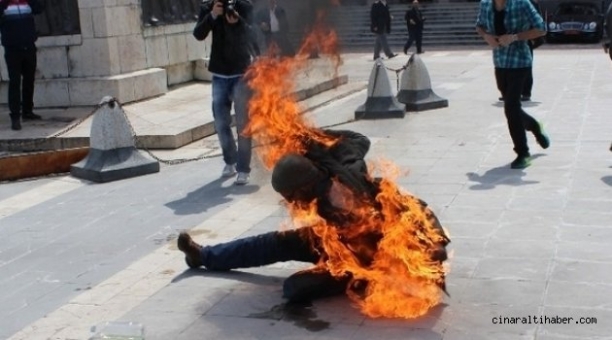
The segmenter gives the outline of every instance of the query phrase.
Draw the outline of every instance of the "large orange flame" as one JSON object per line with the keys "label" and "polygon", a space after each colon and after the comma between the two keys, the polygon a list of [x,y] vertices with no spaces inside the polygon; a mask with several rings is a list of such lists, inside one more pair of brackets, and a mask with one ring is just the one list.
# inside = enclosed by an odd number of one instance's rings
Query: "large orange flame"
{"label": "large orange flame", "polygon": [[[353,214],[357,216],[356,223],[349,228],[337,228],[318,216],[315,202],[305,206],[289,204],[289,210],[295,225],[309,225],[321,239],[326,256],[319,266],[339,277],[351,273],[352,281],[347,290],[348,296],[358,305],[362,312],[371,317],[393,317],[412,318],[422,315],[441,301],[446,269],[442,262],[436,258],[436,252],[446,244],[444,233],[430,210],[425,207],[420,200],[402,191],[395,183],[398,172],[396,167],[387,162],[370,163],[369,173],[381,175],[380,192],[376,198],[377,208],[370,202],[355,200],[349,189],[338,194]],[[259,145],[258,153],[267,169],[271,169],[280,157],[288,153],[305,153],[305,141],[314,140],[331,147],[336,140],[303,118],[301,108],[292,94],[295,89],[294,78],[298,72],[303,72],[308,65],[308,56],[313,49],[317,49],[338,68],[341,63],[336,36],[333,32],[319,25],[306,38],[297,55],[292,58],[280,58],[264,57],[257,60],[248,71],[247,77],[254,94],[249,105],[250,122],[245,133],[252,135]]]}

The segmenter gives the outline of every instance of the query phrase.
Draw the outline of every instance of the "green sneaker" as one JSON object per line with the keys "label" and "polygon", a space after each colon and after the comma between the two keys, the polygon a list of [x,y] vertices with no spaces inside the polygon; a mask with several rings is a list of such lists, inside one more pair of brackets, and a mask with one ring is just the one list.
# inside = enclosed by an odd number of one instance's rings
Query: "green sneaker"
{"label": "green sneaker", "polygon": [[537,142],[543,149],[547,149],[550,145],[550,140],[548,136],[545,131],[541,122],[538,122],[538,131],[535,131],[534,134],[535,137]]}
{"label": "green sneaker", "polygon": [[530,155],[524,156],[519,155],[516,159],[512,162],[510,167],[513,169],[523,169],[529,167],[531,164],[531,159]]}

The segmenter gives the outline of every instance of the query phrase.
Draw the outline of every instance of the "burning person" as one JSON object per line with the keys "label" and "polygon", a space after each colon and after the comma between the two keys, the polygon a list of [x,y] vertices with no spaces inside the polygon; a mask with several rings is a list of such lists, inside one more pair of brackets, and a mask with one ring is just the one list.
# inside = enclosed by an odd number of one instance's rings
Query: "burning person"
{"label": "burning person", "polygon": [[274,165],[271,186],[287,200],[293,218],[309,217],[309,226],[285,231],[276,231],[210,246],[203,247],[193,241],[187,233],[180,233],[177,247],[185,253],[188,266],[194,268],[203,266],[209,270],[219,271],[260,266],[290,260],[313,263],[315,267],[290,275],[283,284],[284,297],[293,302],[309,300],[345,292],[361,306],[362,311],[371,316],[413,317],[424,314],[429,308],[440,302],[441,292],[445,290],[445,271],[442,265],[447,258],[445,247],[450,241],[436,217],[424,202],[401,192],[385,178],[371,178],[364,158],[370,147],[369,138],[352,131],[315,130],[316,138],[308,138],[302,141],[303,153],[293,152],[283,155]]}

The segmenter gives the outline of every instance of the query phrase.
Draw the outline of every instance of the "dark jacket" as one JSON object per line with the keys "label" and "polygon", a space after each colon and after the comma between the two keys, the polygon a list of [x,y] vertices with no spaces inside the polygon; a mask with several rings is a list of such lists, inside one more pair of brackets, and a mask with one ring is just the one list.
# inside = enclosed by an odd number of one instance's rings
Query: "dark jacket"
{"label": "dark jacket", "polygon": [[[286,11],[281,7],[277,5],[275,8],[274,12],[279,24],[279,32],[287,33],[289,29],[289,24],[287,18]],[[266,23],[270,27],[271,18],[270,17],[270,10],[267,6],[261,9],[257,14],[256,18],[256,22],[259,27],[262,23]],[[270,31],[263,31],[264,34],[270,34]]]}
{"label": "dark jacket", "polygon": [[239,21],[235,24],[229,24],[223,15],[213,19],[210,12],[212,8],[213,1],[204,4],[201,8],[198,20],[194,29],[193,34],[196,39],[201,41],[205,39],[212,30],[212,38],[209,68],[210,73],[228,76],[244,74],[250,64],[253,57],[259,53],[254,32],[251,26],[253,8],[251,2],[247,0],[238,0],[235,7],[240,17]]}
{"label": "dark jacket", "polygon": [[43,9],[42,3],[38,0],[20,0],[19,5],[9,4],[10,0],[0,0],[0,28],[1,42],[4,47],[15,47],[19,48],[26,47],[35,47],[35,42],[38,37],[34,19],[34,15],[41,13]]}
{"label": "dark jacket", "polygon": [[[407,24],[408,31],[413,30],[422,30],[423,28],[425,19],[423,18],[421,10],[413,6],[410,10],[406,11],[404,18]],[[413,25],[410,21],[411,19],[414,23]]]}
{"label": "dark jacket", "polygon": [[372,5],[370,13],[371,25],[371,31],[374,33],[381,34],[386,33],[386,34],[390,33],[391,29],[391,16],[389,11],[388,6],[380,1],[376,1]]}

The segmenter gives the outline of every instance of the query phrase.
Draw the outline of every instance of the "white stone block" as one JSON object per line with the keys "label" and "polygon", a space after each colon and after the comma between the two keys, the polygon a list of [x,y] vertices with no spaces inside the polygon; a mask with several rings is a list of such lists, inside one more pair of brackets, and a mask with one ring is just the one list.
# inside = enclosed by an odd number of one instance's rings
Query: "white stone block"
{"label": "white stone block", "polygon": [[68,55],[65,47],[46,47],[44,48],[39,48],[37,53],[37,67],[40,73],[40,78],[46,79],[61,78],[65,78],[69,76],[68,63]]}
{"label": "white stone block", "polygon": [[70,98],[68,84],[68,79],[50,79],[48,80],[38,80],[35,82],[34,103],[35,107],[58,107],[67,106],[70,102]]}
{"label": "white stone block", "polygon": [[168,46],[167,48],[168,54],[168,64],[172,65],[188,61],[187,43],[186,38],[186,34],[180,34],[170,35],[166,38]]}
{"label": "white stone block", "polygon": [[186,37],[188,60],[194,61],[200,59],[204,57],[208,57],[209,55],[206,42],[202,42],[195,39],[191,33]]}
{"label": "white stone block", "polygon": [[168,60],[168,50],[166,38],[165,36],[153,36],[145,39],[147,62],[147,67],[164,67],[169,64]]}
{"label": "white stone block", "polygon": [[167,83],[169,86],[186,82],[190,81],[194,79],[194,72],[195,62],[188,61],[183,63],[172,65],[166,68],[167,76]]}
{"label": "white stone block", "polygon": [[86,106],[97,105],[101,97],[108,95],[117,98],[120,96],[118,83],[109,77],[106,78],[102,77],[92,77],[90,78],[78,78],[70,79],[69,86],[71,105],[84,105]]}
{"label": "white stone block", "polygon": [[198,80],[211,81],[212,81],[212,75],[208,69],[209,59],[207,58],[203,58],[195,61],[195,65],[194,78]]}
{"label": "white stone block", "polygon": [[51,47],[70,46],[74,46],[82,44],[82,34],[75,34],[73,35],[51,36],[45,37],[41,37],[37,40],[36,45],[38,48]]}
{"label": "white stone block", "polygon": [[105,4],[104,0],[78,0],[78,7],[81,8],[96,8],[103,7],[106,5]]}
{"label": "white stone block", "polygon": [[117,38],[104,38],[102,39],[84,39],[83,44],[79,46],[73,46],[69,47],[69,53],[70,77],[80,77],[103,76],[115,75],[120,73],[119,52]]}
{"label": "white stone block", "polygon": [[118,42],[120,68],[122,73],[131,72],[147,68],[147,61],[145,41],[141,34],[133,35],[119,37],[117,38]]}
{"label": "white stone block", "polygon": [[79,15],[81,35],[84,38],[94,38],[94,33],[93,14],[91,8],[79,8]]}
{"label": "white stone block", "polygon": [[100,8],[94,8],[90,10],[92,10],[93,30],[95,38],[103,38],[108,36],[107,32],[109,31],[107,27],[108,23],[107,17],[109,16],[107,7],[102,7]]}
{"label": "white stone block", "polygon": [[136,77],[134,78],[135,100],[153,97],[166,93],[168,91],[166,70],[162,68],[151,68],[143,71],[135,72]]}

